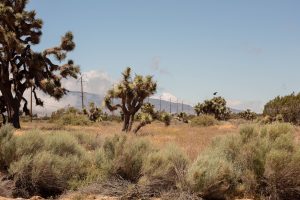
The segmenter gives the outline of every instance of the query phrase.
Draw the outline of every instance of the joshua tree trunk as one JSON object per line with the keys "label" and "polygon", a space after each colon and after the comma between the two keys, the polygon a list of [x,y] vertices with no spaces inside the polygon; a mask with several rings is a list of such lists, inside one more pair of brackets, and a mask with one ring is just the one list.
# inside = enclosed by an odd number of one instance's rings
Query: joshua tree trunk
{"label": "joshua tree trunk", "polygon": [[123,126],[122,131],[128,132],[129,123],[130,119],[130,115],[126,114],[124,114]]}
{"label": "joshua tree trunk", "polygon": [[10,123],[16,128],[20,128],[19,116],[20,102],[17,98],[17,96],[15,97],[12,96],[11,91],[1,90],[2,94],[4,98],[7,111],[8,119],[8,123]]}
{"label": "joshua tree trunk", "polygon": [[133,115],[130,115],[130,120],[129,124],[128,131],[131,131],[133,125],[134,119],[135,114],[131,114]]}
{"label": "joshua tree trunk", "polygon": [[13,105],[8,106],[7,104],[8,116],[8,123],[10,123],[16,128],[22,128],[20,127],[19,116],[19,112],[20,104],[15,98],[13,104]]}
{"label": "joshua tree trunk", "polygon": [[3,124],[6,124],[6,118],[4,114],[2,112]]}

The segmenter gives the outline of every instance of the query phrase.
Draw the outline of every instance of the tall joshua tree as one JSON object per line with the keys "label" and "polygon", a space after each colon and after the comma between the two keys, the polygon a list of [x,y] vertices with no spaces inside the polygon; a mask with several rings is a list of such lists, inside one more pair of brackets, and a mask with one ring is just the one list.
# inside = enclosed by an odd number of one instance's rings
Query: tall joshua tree
{"label": "tall joshua tree", "polygon": [[[70,60],[65,63],[61,62],[65,60],[67,52],[72,51],[76,45],[73,41],[73,36],[71,32],[66,33],[62,38],[60,45],[47,49],[41,52],[36,52],[31,49],[31,46],[39,44],[42,33],[42,20],[37,18],[35,11],[29,11],[25,10],[28,0],[0,0],[0,89],[4,104],[8,117],[8,122],[13,124],[15,128],[20,128],[19,117],[20,106],[22,100],[24,103],[23,112],[29,114],[27,107],[27,101],[23,95],[28,88],[32,87],[37,106],[43,104],[42,100],[37,95],[36,88],[59,100],[67,91],[61,84],[61,79],[71,76],[75,78],[79,72],[79,68]],[[53,57],[55,57],[59,64],[57,64],[53,61]]]}
{"label": "tall joshua tree", "polygon": [[[112,111],[120,109],[124,115],[123,123],[123,127],[122,131],[127,131],[125,132],[131,131],[134,120],[135,115],[143,105],[144,100],[148,97],[152,95],[156,92],[157,84],[153,80],[153,76],[145,76],[137,75],[133,78],[131,78],[131,68],[128,66],[122,74],[122,79],[119,84],[118,84],[112,89],[108,91],[106,96],[104,102],[107,108]],[[120,103],[115,104],[113,105],[112,99],[120,99]]]}

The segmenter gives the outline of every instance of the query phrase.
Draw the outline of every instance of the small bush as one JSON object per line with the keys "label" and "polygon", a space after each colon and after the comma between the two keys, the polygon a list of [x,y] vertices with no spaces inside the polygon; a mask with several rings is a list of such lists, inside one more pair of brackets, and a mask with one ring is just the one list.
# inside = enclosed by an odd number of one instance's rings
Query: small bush
{"label": "small bush", "polygon": [[33,131],[31,131],[27,133],[21,135],[15,138],[16,142],[15,159],[19,159],[23,156],[32,156],[36,154],[37,152],[41,151],[44,146],[44,138],[42,135],[42,133],[37,130]]}
{"label": "small bush", "polygon": [[300,160],[300,152],[299,150],[293,153],[280,150],[272,150],[268,155],[266,159],[266,165],[264,174],[267,182],[266,194],[270,199],[279,200],[283,199],[296,200],[300,199],[300,193],[299,189],[300,185],[300,168],[299,164]]}
{"label": "small bush", "polygon": [[87,116],[79,114],[67,113],[69,114],[64,114],[59,120],[58,122],[63,125],[89,125],[91,123]]}
{"label": "small bush", "polygon": [[239,172],[235,171],[234,165],[232,161],[237,157],[238,151],[240,144],[236,137],[226,137],[215,140],[210,148],[197,158],[190,168],[188,174],[188,180],[191,186],[194,191],[203,193],[203,199],[224,199],[228,197],[231,193],[233,188],[237,185],[237,180],[236,176]]}
{"label": "small bush", "polygon": [[199,115],[201,116],[194,117],[191,121],[191,125],[194,126],[202,126],[204,127],[216,125],[218,124],[218,122],[213,116],[209,115]]}
{"label": "small bush", "polygon": [[267,115],[263,117],[260,122],[262,123],[260,124],[268,124],[272,123],[273,120],[271,119],[273,118],[268,115]]}
{"label": "small bush", "polygon": [[50,122],[59,124],[60,125],[80,125],[82,126],[91,124],[91,122],[87,116],[81,113],[78,109],[71,107],[70,108],[64,109],[60,109],[55,112],[52,113],[50,120]]}
{"label": "small bush", "polygon": [[103,145],[103,149],[98,151],[96,162],[97,166],[103,171],[108,170],[106,173],[110,176],[119,176],[126,180],[132,181],[133,182],[137,182],[141,175],[141,171],[143,163],[146,157],[151,150],[149,142],[145,140],[141,139],[133,139],[129,140],[126,136],[121,136],[115,135],[114,137],[106,139]]}
{"label": "small bush", "polygon": [[83,147],[78,142],[77,138],[65,132],[56,132],[48,134],[44,134],[37,130],[17,136],[13,136],[7,144],[11,149],[9,152],[10,157],[5,160],[8,171],[11,176],[13,176],[16,185],[15,196],[29,197],[32,195],[39,195],[45,197],[59,194],[67,189],[79,186],[84,179],[86,178],[92,162],[89,155]]}
{"label": "small bush", "polygon": [[101,146],[102,144],[102,140],[98,134],[90,133],[74,132],[72,135],[77,139],[78,143],[88,150],[95,150]]}
{"label": "small bush", "polygon": [[160,121],[161,121],[166,125],[164,126],[169,126],[171,123],[172,118],[170,114],[165,112],[164,112],[160,114]]}
{"label": "small bush", "polygon": [[70,134],[62,132],[57,132],[48,135],[44,137],[44,142],[43,149],[56,155],[63,156],[67,157],[67,156],[71,155],[75,155],[79,157],[80,157],[84,154],[84,150],[79,144],[75,137]]}
{"label": "small bush", "polygon": [[[147,185],[151,184],[152,188],[151,189],[156,191],[157,193],[162,191],[166,191],[172,189],[181,188],[185,186],[185,180],[186,172],[189,162],[187,156],[174,145],[169,145],[166,147],[158,151],[154,151],[149,154],[143,165],[143,169],[142,170],[143,176],[141,184]],[[160,183],[156,185],[152,183]]]}
{"label": "small bush", "polygon": [[193,190],[201,193],[205,199],[220,199],[231,198],[239,196],[245,197],[252,197],[273,199],[277,200],[284,199],[299,199],[300,192],[296,188],[300,187],[300,167],[296,164],[296,160],[300,158],[298,148],[294,139],[293,128],[290,124],[282,123],[273,123],[273,124],[262,126],[245,126],[241,128],[240,135],[234,136],[226,136],[215,140],[212,144],[191,166],[188,173],[188,180]]}
{"label": "small bush", "polygon": [[2,127],[1,126],[0,133],[0,170],[2,170],[6,169],[9,165],[13,158],[14,153],[15,149],[14,146],[13,134],[14,130],[12,126],[10,125],[6,125]]}
{"label": "small bush", "polygon": [[41,195],[44,197],[54,196],[60,194],[68,188],[69,188],[69,182],[73,179],[77,179],[80,174],[82,164],[78,157],[74,156],[63,157],[46,151],[42,151],[34,156],[23,156],[20,160],[13,163],[12,164],[9,170],[10,174],[12,174],[16,183],[16,189],[15,194],[20,195],[24,197],[29,197],[33,195]]}

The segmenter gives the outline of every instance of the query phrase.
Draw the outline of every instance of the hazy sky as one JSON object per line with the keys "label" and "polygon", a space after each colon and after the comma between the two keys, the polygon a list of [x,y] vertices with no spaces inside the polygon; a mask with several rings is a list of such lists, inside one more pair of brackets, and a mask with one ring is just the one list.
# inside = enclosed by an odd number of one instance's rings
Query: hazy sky
{"label": "hazy sky", "polygon": [[[296,0],[256,0],[229,0],[223,1],[177,0],[62,0],[31,0],[28,8],[35,9],[44,22],[43,37],[38,49],[54,46],[59,43],[60,37],[67,31],[73,31],[75,38],[76,50],[68,56],[81,66],[81,70],[90,74],[93,69],[98,77],[104,77],[112,82],[118,79],[122,70],[127,66],[132,66],[133,70],[137,73],[154,75],[159,85],[158,95],[162,94],[167,97],[173,95],[192,104],[212,96],[213,92],[217,91],[228,100],[230,106],[236,108],[251,108],[259,112],[264,103],[275,96],[299,91],[300,81],[300,1]],[[87,79],[86,88],[91,83]]]}

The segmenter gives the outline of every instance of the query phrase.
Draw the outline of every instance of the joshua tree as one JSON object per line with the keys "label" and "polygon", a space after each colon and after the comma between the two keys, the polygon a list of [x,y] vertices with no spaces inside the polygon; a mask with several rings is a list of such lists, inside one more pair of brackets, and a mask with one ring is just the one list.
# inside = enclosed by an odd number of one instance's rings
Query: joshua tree
{"label": "joshua tree", "polygon": [[102,121],[102,117],[103,113],[100,107],[99,109],[95,104],[94,102],[90,102],[89,106],[89,110],[85,109],[82,111],[84,111],[84,115],[85,113],[89,118],[91,121],[96,122],[97,120]]}
{"label": "joshua tree", "polygon": [[215,97],[209,100],[205,100],[203,104],[198,103],[195,107],[195,112],[196,110],[197,115],[202,114],[209,114],[214,115],[216,119],[221,120],[225,120],[229,118],[230,111],[228,107],[226,107],[226,101],[224,98],[220,97]]}
{"label": "joshua tree", "polygon": [[[73,36],[71,32],[66,33],[62,38],[60,45],[45,50],[41,52],[36,52],[31,49],[32,45],[39,44],[42,33],[42,20],[37,18],[35,11],[29,11],[25,10],[28,0],[1,0],[0,3],[0,89],[6,111],[7,110],[8,122],[13,124],[13,127],[20,128],[19,117],[20,106],[22,100],[24,103],[23,112],[28,115],[27,102],[23,95],[28,88],[32,87],[36,104],[42,106],[43,104],[42,100],[37,97],[36,89],[39,89],[45,93],[59,100],[67,91],[61,84],[61,79],[71,76],[76,78],[79,71],[79,67],[75,66],[71,60],[64,64],[61,63],[66,57],[67,52],[72,51],[76,45],[73,41]],[[52,61],[54,56],[61,64],[57,64]]]}
{"label": "joshua tree", "polygon": [[254,120],[257,116],[258,115],[254,112],[253,112],[249,109],[248,109],[244,111],[239,113],[239,116],[244,119],[249,120]]}
{"label": "joshua tree", "polygon": [[[123,121],[123,127],[122,131],[127,131],[125,132],[131,131],[135,115],[139,110],[143,104],[144,100],[148,97],[154,94],[156,91],[157,84],[153,80],[153,76],[145,76],[137,75],[133,78],[131,78],[131,68],[129,67],[121,74],[123,75],[122,79],[119,84],[118,84],[112,89],[108,91],[106,96],[104,102],[107,108],[112,111],[119,109],[121,109],[124,116]],[[112,99],[120,99],[120,103],[113,105]]]}
{"label": "joshua tree", "polygon": [[171,124],[171,120],[172,118],[170,114],[166,112],[164,112],[160,114],[160,119],[163,123],[164,121],[165,126],[169,126]]}
{"label": "joshua tree", "polygon": [[202,105],[203,104],[199,103],[194,107],[194,111],[195,111],[197,116],[199,116],[201,114],[202,110]]}
{"label": "joshua tree", "polygon": [[144,103],[141,108],[141,112],[139,113],[140,117],[139,115],[140,122],[134,130],[134,133],[137,133],[142,127],[148,125],[146,124],[151,124],[153,120],[157,119],[157,114],[154,109],[154,105],[153,105],[150,103]]}

